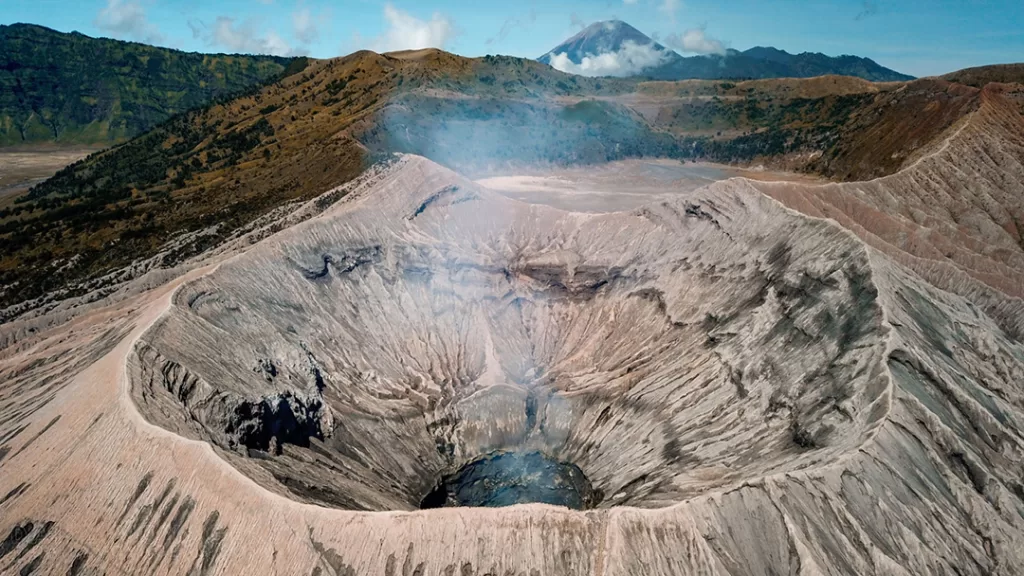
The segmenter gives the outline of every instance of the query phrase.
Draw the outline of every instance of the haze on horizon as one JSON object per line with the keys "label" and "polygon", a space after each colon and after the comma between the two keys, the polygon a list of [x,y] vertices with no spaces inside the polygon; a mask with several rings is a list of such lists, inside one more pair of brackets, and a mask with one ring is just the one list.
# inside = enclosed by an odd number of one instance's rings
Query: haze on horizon
{"label": "haze on horizon", "polygon": [[870,58],[883,65],[916,76],[936,75],[973,66],[1024,60],[1024,4],[1013,0],[831,0],[809,3],[787,0],[783,2],[684,0],[530,1],[514,5],[450,0],[349,0],[338,2],[323,0],[89,0],[71,3],[65,0],[8,0],[0,6],[0,24],[33,23],[68,32],[138,41],[191,51],[308,55],[324,59],[363,49],[382,51],[435,47],[467,56],[499,54],[536,58],[592,22],[619,18],[684,55],[768,45],[794,53],[821,52],[830,55],[850,54]]}

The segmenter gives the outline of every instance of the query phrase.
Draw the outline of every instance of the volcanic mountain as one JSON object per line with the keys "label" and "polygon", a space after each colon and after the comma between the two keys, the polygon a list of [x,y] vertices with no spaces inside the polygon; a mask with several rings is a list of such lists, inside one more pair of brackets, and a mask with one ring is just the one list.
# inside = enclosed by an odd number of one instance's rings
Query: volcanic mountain
{"label": "volcanic mountain", "polygon": [[[684,59],[673,51],[658,43],[627,23],[617,20],[610,20],[592,24],[539,58],[540,62],[551,65],[566,72],[569,64],[581,66],[580,72],[589,76],[607,75],[612,76],[625,76],[638,75],[646,71]],[[615,61],[603,67],[598,59],[605,55],[613,57]]]}
{"label": "volcanic mountain", "polygon": [[852,76],[878,82],[911,80],[913,77],[888,69],[867,58],[846,55],[833,58],[820,53],[793,54],[771,47],[756,47],[743,51],[727,49],[721,53],[684,57],[653,40],[625,22],[613,20],[593,24],[538,59],[563,71],[593,76],[634,76],[658,80],[800,78],[830,75]]}
{"label": "volcanic mountain", "polygon": [[566,75],[536,61],[497,57],[471,59],[427,50],[323,60],[258,90],[179,115],[137,138],[75,163],[2,211],[4,315],[0,331],[0,572],[15,574],[382,574],[506,575],[1024,574],[1024,89],[1015,66],[884,85],[842,76],[779,80],[650,82]]}

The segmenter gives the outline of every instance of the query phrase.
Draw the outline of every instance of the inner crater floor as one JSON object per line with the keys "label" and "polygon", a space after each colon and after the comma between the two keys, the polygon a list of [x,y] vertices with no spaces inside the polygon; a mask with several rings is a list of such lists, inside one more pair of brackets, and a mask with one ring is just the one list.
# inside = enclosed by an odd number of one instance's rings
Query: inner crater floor
{"label": "inner crater floor", "polygon": [[139,339],[129,360],[132,397],[145,419],[184,437],[208,442],[223,459],[265,488],[302,502],[350,510],[395,511],[456,505],[491,506],[537,502],[583,509],[628,506],[659,509],[720,488],[830,462],[862,445],[884,420],[889,379],[885,366],[885,329],[865,249],[835,226],[794,215],[742,183],[720,183],[684,194],[657,196],[631,212],[577,213],[506,198],[419,158],[406,158],[368,193],[355,194],[323,215],[279,234],[177,291],[171,310]]}
{"label": "inner crater floor", "polygon": [[576,510],[590,509],[599,504],[602,496],[600,492],[594,490],[590,482],[578,467],[570,463],[560,462],[539,452],[499,452],[481,458],[465,465],[458,472],[444,477],[438,484],[421,502],[420,509],[429,509],[456,506],[485,507],[499,507],[530,503],[540,503],[564,506]]}

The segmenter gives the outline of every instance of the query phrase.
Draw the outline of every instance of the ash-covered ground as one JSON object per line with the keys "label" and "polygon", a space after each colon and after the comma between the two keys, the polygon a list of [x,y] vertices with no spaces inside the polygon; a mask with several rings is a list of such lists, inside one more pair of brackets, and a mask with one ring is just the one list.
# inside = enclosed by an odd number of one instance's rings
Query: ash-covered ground
{"label": "ash-covered ground", "polygon": [[[341,193],[333,191],[182,267],[181,276],[153,274],[104,298],[36,312],[3,326],[0,359],[0,571],[13,573],[234,574],[253,570],[303,574],[1018,574],[1024,572],[1024,371],[1021,222],[1024,120],[993,97],[897,174],[866,182],[769,181],[763,172],[710,182],[724,173],[646,162],[475,182],[411,155],[370,172]],[[510,494],[569,488],[563,506],[533,503],[491,508],[456,506],[419,510],[442,485],[446,503],[487,504]],[[511,453],[520,475],[479,467]]]}

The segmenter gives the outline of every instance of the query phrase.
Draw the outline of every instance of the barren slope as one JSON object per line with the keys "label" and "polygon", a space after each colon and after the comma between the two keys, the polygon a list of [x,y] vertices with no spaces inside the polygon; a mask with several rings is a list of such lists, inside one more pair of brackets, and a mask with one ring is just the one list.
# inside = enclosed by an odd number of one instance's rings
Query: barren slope
{"label": "barren slope", "polygon": [[[776,186],[733,179],[632,212],[583,215],[504,199],[422,159],[407,158],[317,218],[283,231],[230,260],[51,333],[25,339],[3,359],[1,495],[4,540],[0,569],[59,573],[234,574],[260,566],[286,573],[747,574],[817,572],[836,574],[1014,574],[1024,570],[1024,487],[1020,485],[1023,347],[967,299],[936,288],[834,224],[788,211],[759,192]],[[605,497],[587,513],[540,505],[410,512],[436,476],[483,452],[528,447],[577,463]]]}
{"label": "barren slope", "polygon": [[881,415],[883,331],[863,251],[836,227],[780,222],[786,216],[756,195],[724,185],[628,214],[582,215],[507,200],[421,160],[410,160],[383,187],[345,212],[294,228],[177,293],[172,312],[142,338],[132,359],[133,395],[146,418],[182,435],[215,443],[229,461],[271,489],[308,502],[359,510],[406,510],[416,507],[442,474],[497,450],[536,450],[579,465],[606,496],[600,506],[664,506],[706,491],[772,472],[806,468],[862,443]]}
{"label": "barren slope", "polygon": [[929,145],[927,152],[899,173],[870,181],[807,187],[778,184],[758,184],[763,191],[803,213],[831,218],[935,285],[973,300],[1007,331],[1019,338],[1024,332],[1024,239],[1024,119],[1004,93],[1013,87],[991,85],[980,92],[978,109],[946,130],[942,138]]}

